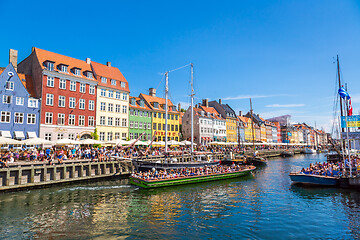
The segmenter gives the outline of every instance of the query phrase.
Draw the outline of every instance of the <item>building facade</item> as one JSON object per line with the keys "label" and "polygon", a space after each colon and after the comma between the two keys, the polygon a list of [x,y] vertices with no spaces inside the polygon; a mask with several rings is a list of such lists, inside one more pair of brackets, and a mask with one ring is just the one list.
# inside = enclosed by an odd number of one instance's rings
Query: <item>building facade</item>
{"label": "building facade", "polygon": [[128,126],[129,118],[129,87],[127,81],[118,68],[112,67],[109,61],[106,65],[91,61],[89,58],[87,61],[90,62],[93,71],[97,82],[97,93],[96,116],[96,126],[100,141],[111,141],[114,139],[121,139],[126,140],[129,135],[129,130]]}
{"label": "building facade", "polygon": [[204,99],[201,106],[199,103],[199,108],[207,115],[212,119],[213,139],[209,140],[210,141],[226,142],[226,120],[217,112],[215,108],[211,107],[209,107],[207,99]]}
{"label": "building facade", "polygon": [[[27,138],[33,138],[38,136],[39,132],[39,119],[40,105],[39,100],[32,95],[33,91],[32,90],[31,77],[23,74],[18,74],[16,70],[16,60],[14,59],[5,69],[0,69],[0,100],[1,98],[0,107],[0,128],[1,136],[21,140]],[[13,49],[9,51],[12,53]],[[15,68],[13,65],[14,62]],[[16,55],[17,57],[17,50]]]}
{"label": "building facade", "polygon": [[152,115],[153,113],[150,108],[146,105],[144,100],[139,98],[134,97],[130,97],[129,112],[130,112],[129,117],[129,136],[130,140],[132,139],[136,139],[143,133],[144,133],[141,139],[142,140],[151,140],[152,138]]}
{"label": "building facade", "polygon": [[31,75],[34,92],[35,97],[42,99],[40,106],[40,137],[49,140],[53,140],[66,138],[73,139],[90,138],[95,128],[96,102],[96,90],[97,82],[95,78],[89,61],[83,61],[62,55],[37,48],[33,48],[31,54],[18,65],[18,71],[27,75]]}

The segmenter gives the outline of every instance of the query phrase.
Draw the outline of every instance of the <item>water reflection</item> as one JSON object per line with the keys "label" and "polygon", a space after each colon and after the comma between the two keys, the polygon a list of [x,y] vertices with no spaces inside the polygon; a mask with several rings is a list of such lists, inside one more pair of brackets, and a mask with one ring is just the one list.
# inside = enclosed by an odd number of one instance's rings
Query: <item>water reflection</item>
{"label": "water reflection", "polygon": [[228,238],[245,238],[260,239],[275,236],[279,238],[359,238],[360,214],[360,196],[358,192],[336,189],[302,188],[291,184],[288,174],[296,168],[308,165],[310,161],[320,161],[322,156],[315,155],[308,158],[300,156],[290,159],[277,159],[269,161],[268,166],[257,170],[253,176],[228,180],[149,190],[140,189],[129,185],[126,180],[107,181],[36,190],[27,192],[9,193],[0,195],[0,226],[8,226],[0,229],[1,238],[29,238],[62,239],[66,238],[87,239],[121,238],[142,239],[148,238],[163,239],[175,238],[179,239]]}

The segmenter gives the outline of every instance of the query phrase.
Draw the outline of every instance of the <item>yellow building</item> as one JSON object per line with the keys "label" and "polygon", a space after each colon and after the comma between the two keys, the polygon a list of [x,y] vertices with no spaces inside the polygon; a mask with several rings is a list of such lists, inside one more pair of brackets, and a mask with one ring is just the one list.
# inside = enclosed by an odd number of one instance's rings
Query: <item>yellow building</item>
{"label": "yellow building", "polygon": [[105,65],[96,62],[92,62],[91,65],[97,80],[98,80],[96,110],[96,126],[100,141],[110,141],[116,139],[121,139],[126,140],[128,137],[128,122],[129,115],[128,111],[129,107],[129,88],[128,83],[118,68],[112,67],[109,62]]}
{"label": "yellow building", "polygon": [[[155,141],[165,141],[165,98],[156,97],[156,89],[150,87],[149,91],[149,95],[144,94],[140,94],[140,98],[144,100],[147,105],[152,111],[152,135],[156,137]],[[172,140],[179,141],[180,139],[180,113],[172,103],[169,99],[168,101],[168,140]]]}
{"label": "yellow building", "polygon": [[[244,133],[245,141],[248,142],[252,142],[253,140],[253,136],[252,138],[253,133],[252,132],[251,119],[247,117],[242,116],[238,116],[238,119],[243,123],[244,127]],[[254,141],[255,139],[255,128],[254,130]]]}
{"label": "yellow building", "polygon": [[226,130],[227,142],[237,142],[237,137],[236,126],[237,128],[236,122],[236,118],[231,117],[227,117],[226,120]]}

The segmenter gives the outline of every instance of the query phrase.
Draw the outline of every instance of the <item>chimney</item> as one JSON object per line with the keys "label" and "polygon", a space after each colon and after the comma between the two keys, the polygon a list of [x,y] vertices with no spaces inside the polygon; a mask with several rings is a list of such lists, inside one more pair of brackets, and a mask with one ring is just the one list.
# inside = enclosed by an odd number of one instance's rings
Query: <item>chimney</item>
{"label": "chimney", "polygon": [[178,103],[178,111],[181,111],[181,105],[182,104]]}
{"label": "chimney", "polygon": [[203,99],[202,102],[202,106],[208,107],[208,99]]}
{"label": "chimney", "polygon": [[239,111],[239,116],[242,116],[242,111]]}
{"label": "chimney", "polygon": [[154,88],[149,88],[149,95],[155,97],[156,97],[156,89]]}
{"label": "chimney", "polygon": [[86,63],[89,64],[91,63],[91,59],[90,58],[86,58]]}
{"label": "chimney", "polygon": [[111,67],[111,62],[107,62],[106,65],[109,67]]}
{"label": "chimney", "polygon": [[17,63],[18,51],[13,49],[10,49],[9,52],[9,63],[13,63],[11,64],[13,65],[16,72],[17,72]]}
{"label": "chimney", "polygon": [[222,100],[220,98],[219,100],[219,104],[222,104]]}

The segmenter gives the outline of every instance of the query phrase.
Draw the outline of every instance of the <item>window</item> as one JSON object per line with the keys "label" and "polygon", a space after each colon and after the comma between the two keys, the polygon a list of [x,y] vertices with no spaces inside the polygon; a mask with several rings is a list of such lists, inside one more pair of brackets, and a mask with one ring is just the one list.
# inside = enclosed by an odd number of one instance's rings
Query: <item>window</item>
{"label": "window", "polygon": [[174,120],[174,115],[172,113],[171,117],[171,120]]}
{"label": "window", "polygon": [[127,136],[127,134],[126,133],[122,133],[122,139],[125,140],[126,140]]}
{"label": "window", "polygon": [[58,141],[59,140],[64,138],[64,134],[62,133],[58,133],[57,136]]}
{"label": "window", "polygon": [[68,71],[68,66],[64,65],[61,65],[60,67],[60,71],[67,73]]}
{"label": "window", "polygon": [[144,117],[147,117],[148,116],[148,112],[144,111]]}
{"label": "window", "polygon": [[178,120],[178,115],[175,115],[175,120]]}
{"label": "window", "polygon": [[158,113],[158,118],[161,118],[161,113]]}
{"label": "window", "polygon": [[139,110],[139,116],[142,117],[143,116],[143,112]]}
{"label": "window", "polygon": [[80,99],[79,102],[79,109],[83,109],[84,111],[85,107],[85,99]]}
{"label": "window", "polygon": [[11,104],[11,98],[13,97],[5,95],[3,97],[3,103],[6,104]]}
{"label": "window", "polygon": [[156,130],[156,123],[153,123],[153,130]]}
{"label": "window", "polygon": [[14,82],[8,81],[7,80],[5,89],[11,91],[15,90],[14,89]]}
{"label": "window", "polygon": [[109,90],[108,92],[108,96],[109,98],[113,98],[114,96],[114,91],[113,90]]}
{"label": "window", "polygon": [[134,123],[134,128],[138,128],[138,122],[136,120]]}
{"label": "window", "polygon": [[121,88],[125,88],[126,87],[126,83],[125,82],[121,82],[120,84]]}
{"label": "window", "polygon": [[112,132],[108,132],[107,135],[107,139],[108,141],[112,141],[113,135],[113,133]]}
{"label": "window", "polygon": [[45,133],[45,140],[51,141],[52,139],[52,133]]}
{"label": "window", "polygon": [[75,140],[75,134],[69,134],[68,137],[69,135],[69,139],[74,140]]}
{"label": "window", "polygon": [[47,62],[46,66],[49,71],[53,71],[54,69],[54,63],[50,62]]}
{"label": "window", "polygon": [[94,100],[89,100],[89,110],[94,110]]}
{"label": "window", "polygon": [[84,126],[85,124],[85,116],[84,115],[80,115],[79,118],[79,126]]}
{"label": "window", "polygon": [[65,107],[65,96],[59,96],[58,103],[59,107]]}
{"label": "window", "polygon": [[135,139],[137,139],[139,134],[137,133],[135,133],[134,136]]}
{"label": "window", "polygon": [[178,125],[175,125],[175,131],[178,131]]}
{"label": "window", "polygon": [[94,85],[90,85],[89,88],[89,94],[93,94],[91,95],[95,94],[95,86]]}
{"label": "window", "polygon": [[161,130],[161,125],[162,124],[158,123],[158,130]]}
{"label": "window", "polygon": [[24,117],[24,113],[21,113],[15,112],[14,117],[14,123],[19,124],[23,124]]}
{"label": "window", "polygon": [[76,82],[74,81],[70,81],[70,91],[76,91]]}
{"label": "window", "polygon": [[117,140],[115,139],[120,139],[120,134],[121,133],[117,132],[116,131],[114,139]]}
{"label": "window", "polygon": [[66,89],[66,79],[60,79],[59,82],[59,89]]}
{"label": "window", "polygon": [[154,118],[158,117],[157,116],[157,113],[154,113]]}
{"label": "window", "polygon": [[143,127],[146,131],[147,128],[147,125],[148,124],[144,123],[143,126]]}
{"label": "window", "polygon": [[46,105],[53,106],[54,95],[52,94],[46,94]]}
{"label": "window", "polygon": [[116,103],[115,111],[116,113],[120,113],[121,105],[117,104]]}
{"label": "window", "polygon": [[127,93],[123,93],[123,100],[127,101]]}
{"label": "window", "polygon": [[74,70],[74,74],[80,76],[81,74],[81,70],[76,68]]}
{"label": "window", "polygon": [[16,105],[24,105],[24,98],[22,97],[16,97]]}
{"label": "window", "polygon": [[45,124],[52,124],[53,122],[53,113],[51,112],[46,112],[45,117]]}
{"label": "window", "polygon": [[100,116],[100,125],[105,125],[105,116]]}
{"label": "window", "polygon": [[102,111],[106,111],[106,103],[105,102],[101,102],[100,105],[100,110]]}
{"label": "window", "polygon": [[114,104],[110,103],[108,105],[108,110],[109,112],[113,112],[113,105]]}
{"label": "window", "polygon": [[54,77],[47,76],[47,86],[50,87],[54,87]]}
{"label": "window", "polygon": [[124,118],[122,120],[122,127],[127,127],[127,120],[128,119]]}
{"label": "window", "polygon": [[64,125],[65,123],[65,114],[59,113],[58,116],[58,121],[57,121],[59,125]]}
{"label": "window", "polygon": [[2,111],[1,114],[1,122],[6,123],[10,123],[10,118],[11,114],[10,112]]}
{"label": "window", "polygon": [[29,99],[28,102],[28,107],[31,108],[37,108],[37,105],[38,101],[34,99]]}
{"label": "window", "polygon": [[138,114],[138,110],[134,110],[134,115],[137,116]]}
{"label": "window", "polygon": [[143,123],[141,122],[139,122],[139,129],[142,129],[143,125]]}
{"label": "window", "polygon": [[123,106],[122,109],[122,113],[127,113],[127,106]]}
{"label": "window", "polygon": [[88,119],[88,126],[94,126],[94,116],[89,116]]}
{"label": "window", "polygon": [[108,126],[112,126],[113,124],[113,117],[108,117]]}
{"label": "window", "polygon": [[70,97],[69,100],[69,108],[75,108],[76,99],[72,97]]}
{"label": "window", "polygon": [[85,93],[86,91],[86,84],[84,83],[80,83],[80,91],[79,89],[80,93]]}
{"label": "window", "polygon": [[151,129],[151,123],[146,124],[148,125],[148,129]]}
{"label": "window", "polygon": [[106,84],[107,82],[107,78],[103,77],[101,77],[101,82]]}
{"label": "window", "polygon": [[120,118],[115,118],[115,126],[120,126]]}
{"label": "window", "polygon": [[164,112],[162,115],[163,119],[166,119],[166,114]]}
{"label": "window", "polygon": [[111,80],[111,85],[117,86],[116,85],[116,80],[112,79]]}
{"label": "window", "polygon": [[27,124],[35,124],[36,122],[36,114],[27,114]]}
{"label": "window", "polygon": [[99,135],[99,139],[100,141],[104,141],[105,139],[105,132],[100,132]]}
{"label": "window", "polygon": [[106,97],[106,90],[105,89],[101,89],[100,92],[100,96],[105,97]]}
{"label": "window", "polygon": [[71,114],[69,116],[69,125],[75,125],[75,115]]}
{"label": "window", "polygon": [[133,128],[134,124],[134,122],[132,121],[130,121],[130,128]]}
{"label": "window", "polygon": [[89,78],[93,78],[93,76],[92,72],[87,72],[87,77]]}
{"label": "window", "polygon": [[121,97],[121,93],[118,91],[116,91],[115,96],[116,99],[120,99]]}
{"label": "window", "polygon": [[130,139],[133,139],[134,138],[134,134],[132,133],[130,133]]}

